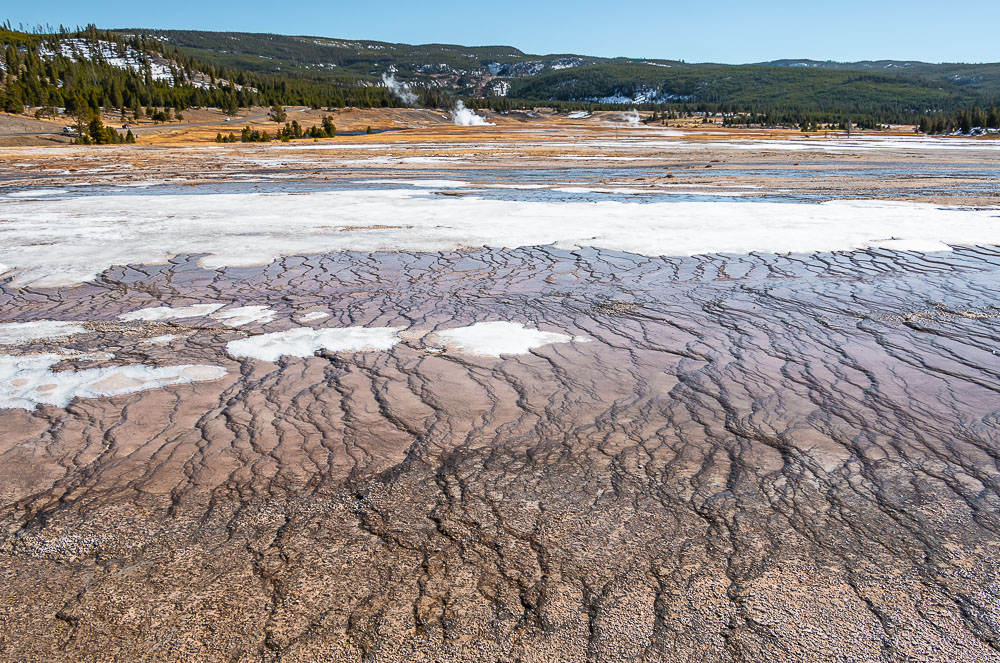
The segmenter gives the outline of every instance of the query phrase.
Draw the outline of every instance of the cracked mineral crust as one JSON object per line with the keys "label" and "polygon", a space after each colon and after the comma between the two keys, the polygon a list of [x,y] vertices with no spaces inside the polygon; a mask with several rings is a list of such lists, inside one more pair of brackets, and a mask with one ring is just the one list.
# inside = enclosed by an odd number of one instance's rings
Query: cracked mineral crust
{"label": "cracked mineral crust", "polygon": [[[603,248],[538,246],[387,251],[340,251],[280,256],[261,265],[206,267],[199,254],[181,253],[157,264],[116,265],[75,287],[26,287],[0,282],[0,324],[52,321],[63,323],[0,328],[0,413],[0,661],[1000,661],[1000,249],[971,243],[929,253],[878,246],[842,251],[657,257]],[[80,381],[62,402],[49,395]]]}

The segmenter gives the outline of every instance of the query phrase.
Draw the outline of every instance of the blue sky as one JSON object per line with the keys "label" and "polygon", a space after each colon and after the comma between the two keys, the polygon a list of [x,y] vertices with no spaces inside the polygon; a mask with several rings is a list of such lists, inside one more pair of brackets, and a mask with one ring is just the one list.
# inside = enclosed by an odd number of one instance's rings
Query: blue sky
{"label": "blue sky", "polygon": [[261,0],[222,3],[173,0],[167,2],[89,3],[49,0],[45,2],[19,2],[0,11],[0,18],[9,18],[12,23],[82,25],[92,21],[101,27],[145,27],[270,32],[418,43],[438,42],[471,45],[505,44],[533,53],[571,53],[741,63],[783,58],[810,58],[823,60],[910,59],[937,62],[1000,62],[1000,0],[970,0],[954,4],[921,0],[810,2],[783,0],[768,3],[724,0],[634,3],[615,2],[611,0],[529,1],[383,0],[379,2],[306,1],[283,3]]}

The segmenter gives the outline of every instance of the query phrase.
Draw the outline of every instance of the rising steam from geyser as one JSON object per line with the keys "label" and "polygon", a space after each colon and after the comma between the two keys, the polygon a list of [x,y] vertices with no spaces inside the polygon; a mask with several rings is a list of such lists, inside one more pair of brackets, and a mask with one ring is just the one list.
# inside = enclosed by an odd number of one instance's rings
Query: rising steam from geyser
{"label": "rising steam from geyser", "polygon": [[466,107],[461,100],[457,100],[455,106],[451,112],[451,117],[455,125],[462,126],[494,126],[494,123],[489,122],[485,119]]}
{"label": "rising steam from geyser", "polygon": [[[465,106],[461,100],[457,100],[450,114],[454,124],[460,126],[494,126],[494,123],[489,122],[484,118]],[[412,106],[416,104],[418,97],[405,82],[395,80],[394,74],[382,73],[382,81],[388,90],[405,105]]]}
{"label": "rising steam from geyser", "polygon": [[394,75],[383,73],[382,80],[391,93],[407,106],[413,106],[416,102],[418,98],[417,94],[413,93],[409,86],[405,83],[400,81],[396,81]]}

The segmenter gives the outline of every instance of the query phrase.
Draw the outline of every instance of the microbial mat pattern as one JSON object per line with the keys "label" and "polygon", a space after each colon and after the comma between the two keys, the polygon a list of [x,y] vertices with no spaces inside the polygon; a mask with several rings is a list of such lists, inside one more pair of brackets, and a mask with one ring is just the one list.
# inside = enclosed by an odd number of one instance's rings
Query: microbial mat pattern
{"label": "microbial mat pattern", "polygon": [[[6,276],[0,299],[0,660],[467,661],[999,661],[1000,646],[1000,248],[973,241],[918,251],[877,235],[884,245],[809,252],[706,253],[672,257],[593,246],[477,246],[390,250],[339,250],[278,256],[258,265],[208,265],[197,251],[104,268],[77,286],[39,287]],[[17,204],[4,202],[6,218],[21,224]],[[421,196],[457,191],[432,184]]]}

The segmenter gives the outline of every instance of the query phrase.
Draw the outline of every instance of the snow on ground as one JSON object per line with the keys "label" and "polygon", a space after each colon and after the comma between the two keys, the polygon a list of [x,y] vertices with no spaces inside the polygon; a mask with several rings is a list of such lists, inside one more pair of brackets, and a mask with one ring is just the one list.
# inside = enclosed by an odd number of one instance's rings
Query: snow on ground
{"label": "snow on ground", "polygon": [[65,194],[69,192],[67,189],[28,189],[30,190],[17,191],[6,194],[7,197],[14,198],[26,198],[48,196]]}
{"label": "snow on ground", "polygon": [[86,329],[77,323],[73,322],[46,320],[24,322],[0,323],[0,346],[14,346],[37,340],[55,340],[64,339],[74,335],[88,333]]}
{"label": "snow on ground", "polygon": [[263,324],[274,320],[276,316],[276,312],[268,307],[254,305],[219,311],[212,314],[209,317],[231,327],[237,327],[256,322]]}
{"label": "snow on ground", "polygon": [[75,397],[93,398],[122,395],[166,386],[220,378],[228,373],[223,367],[208,365],[184,365],[161,367],[142,365],[128,365],[106,368],[51,371],[52,367],[66,358],[87,358],[83,355],[37,354],[21,356],[0,355],[0,409],[20,408],[31,411],[42,403],[64,408]]}
{"label": "snow on ground", "polygon": [[[110,195],[0,201],[0,218],[6,219],[1,261],[14,270],[11,286],[60,287],[87,281],[114,264],[163,264],[177,254],[201,255],[200,264],[207,268],[266,264],[280,257],[338,251],[441,251],[472,247],[552,246],[564,249],[594,247],[654,256],[680,256],[715,253],[842,251],[890,244],[896,250],[947,250],[947,244],[1000,244],[1000,209],[945,208],[931,204],[877,201],[786,202],[726,201],[629,202],[616,200],[559,202],[488,200],[472,194],[459,197],[428,196],[424,188],[288,193]],[[161,307],[128,313],[121,319],[164,319],[176,317],[177,310]],[[189,314],[206,316],[222,306],[209,303]]]}
{"label": "snow on ground", "polygon": [[429,342],[459,353],[488,357],[500,357],[504,355],[522,355],[548,344],[590,341],[585,337],[576,337],[561,333],[542,331],[527,327],[523,324],[501,321],[475,323],[471,326],[456,328],[435,332],[428,337]]}
{"label": "snow on ground", "polygon": [[319,311],[313,311],[303,315],[300,319],[304,322],[309,322],[325,318],[329,316],[329,314],[325,312]]}
{"label": "snow on ground", "polygon": [[256,322],[264,324],[275,319],[277,312],[265,306],[253,305],[219,311],[226,305],[222,304],[197,304],[188,306],[172,307],[168,306],[145,308],[119,315],[118,318],[123,321],[156,321],[191,318],[205,316],[231,327],[237,327]]}
{"label": "snow on ground", "polygon": [[[59,41],[60,55],[74,60],[92,60],[99,59],[116,68],[142,73],[148,65],[151,78],[173,84],[174,78],[170,68],[162,58],[150,59],[129,46],[123,47],[111,42],[100,40],[94,43],[81,38],[67,38]],[[56,55],[43,44],[38,51],[42,59],[49,60]]]}
{"label": "snow on ground", "polygon": [[413,157],[402,157],[398,159],[398,162],[404,164],[427,164],[468,161],[467,157],[453,156],[429,156],[421,157],[415,156]]}
{"label": "snow on ground", "polygon": [[531,190],[547,189],[552,187],[547,184],[540,184],[518,183],[511,184],[505,183],[497,183],[495,184],[487,184],[481,185],[481,188],[500,189]]}
{"label": "snow on ground", "polygon": [[317,351],[323,349],[333,352],[355,352],[385,350],[392,348],[400,340],[398,334],[401,328],[382,327],[378,328],[349,327],[341,328],[316,329],[308,327],[302,327],[285,331],[253,336],[232,341],[227,344],[227,352],[232,356],[238,358],[248,357],[275,363],[282,356],[299,357],[310,357]]}
{"label": "snow on ground", "polygon": [[701,189],[674,187],[666,188],[602,187],[568,186],[552,187],[551,191],[574,194],[600,194],[623,195],[684,195],[688,196],[697,195],[723,197],[743,197],[749,194],[745,191],[728,191],[724,189],[702,188]]}
{"label": "snow on ground", "polygon": [[558,155],[551,158],[559,160],[573,160],[596,161],[629,161],[656,160],[655,156],[646,157],[630,156],[586,155]]}
{"label": "snow on ground", "polygon": [[1000,149],[1000,141],[986,141],[967,138],[947,137],[892,137],[866,136],[852,139],[842,138],[827,139],[821,138],[776,140],[714,141],[710,144],[714,148],[725,148],[761,152],[770,150],[781,151],[824,151],[834,153],[846,153],[876,151],[966,150],[973,149],[995,150]]}
{"label": "snow on ground", "polygon": [[597,187],[575,186],[562,186],[553,188],[550,190],[562,193],[579,194],[591,193],[625,195],[644,194],[659,193],[659,190],[622,187]]}
{"label": "snow on ground", "polygon": [[468,182],[456,180],[438,179],[373,179],[354,181],[358,184],[385,184],[392,185],[409,186],[421,188],[459,188],[471,186]]}
{"label": "snow on ground", "polygon": [[119,315],[118,318],[123,321],[156,321],[206,316],[225,306],[221,304],[197,304],[183,307],[154,307],[141,309]]}

